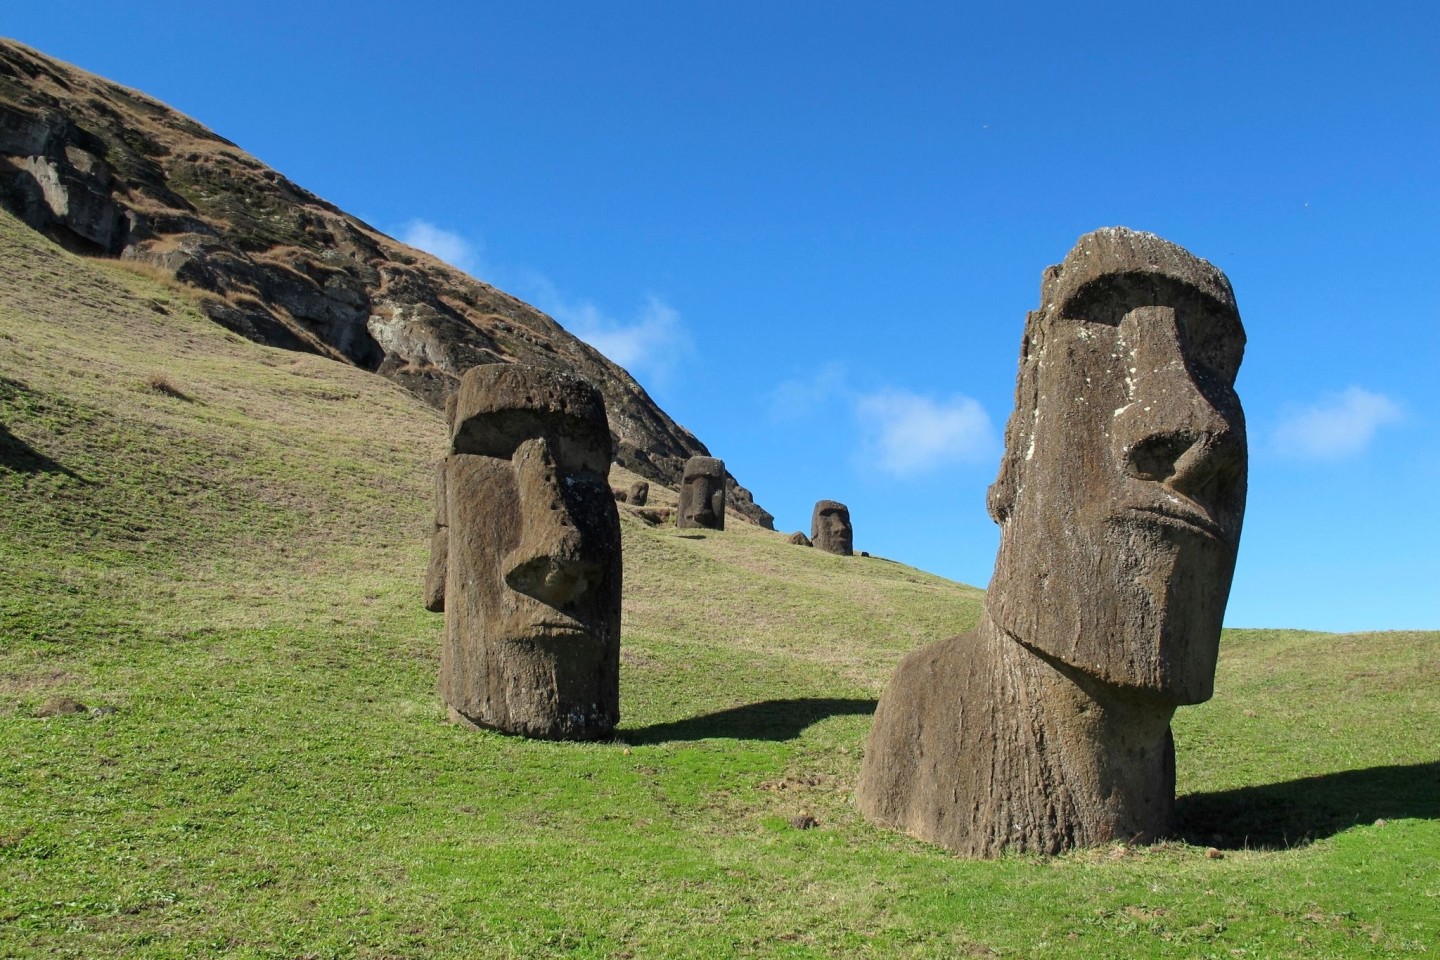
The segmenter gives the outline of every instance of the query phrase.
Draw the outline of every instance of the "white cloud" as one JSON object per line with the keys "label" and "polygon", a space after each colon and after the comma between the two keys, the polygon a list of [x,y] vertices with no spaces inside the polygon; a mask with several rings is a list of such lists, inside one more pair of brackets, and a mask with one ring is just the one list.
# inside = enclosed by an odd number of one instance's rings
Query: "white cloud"
{"label": "white cloud", "polygon": [[583,302],[558,308],[555,313],[556,319],[611,360],[628,370],[642,369],[655,373],[669,373],[679,355],[690,350],[690,337],[681,322],[679,313],[656,295],[648,295],[642,308],[630,322],[619,321],[605,315],[591,302]]}
{"label": "white cloud", "polygon": [[426,251],[452,266],[474,275],[478,272],[480,265],[480,248],[459,233],[444,229],[424,220],[414,219],[404,225],[398,233],[397,239],[410,246]]}
{"label": "white cloud", "polygon": [[808,378],[793,379],[781,383],[770,392],[770,419],[775,422],[787,422],[802,419],[818,410],[833,398],[847,394],[847,372],[844,364],[832,361],[822,365]]}
{"label": "white cloud", "polygon": [[873,469],[902,478],[922,474],[954,462],[979,462],[993,457],[996,452],[995,434],[988,415],[975,400],[957,394],[944,403],[905,390],[889,389],[860,396],[855,403],[855,413],[862,430],[862,453]]}
{"label": "white cloud", "polygon": [[1380,427],[1399,421],[1403,415],[1399,403],[1383,395],[1352,386],[1344,391],[1324,396],[1313,405],[1288,407],[1274,434],[1275,447],[1282,453],[1299,458],[1317,460],[1336,460],[1360,454],[1367,448]]}
{"label": "white cloud", "polygon": [[693,350],[691,338],[677,311],[657,295],[647,295],[635,315],[629,321],[612,318],[591,301],[568,299],[543,273],[523,267],[498,268],[482,261],[483,244],[419,218],[408,222],[395,234],[401,242],[425,251],[474,276],[485,270],[488,280],[522,296],[553,317],[572,334],[586,342],[633,375],[665,380],[681,357]]}
{"label": "white cloud", "polygon": [[653,294],[646,295],[640,308],[630,320],[615,319],[589,300],[569,300],[545,275],[526,270],[520,284],[536,305],[548,313],[571,333],[638,378],[652,379],[663,382],[673,373],[680,359],[692,352],[693,343],[680,314],[662,298]]}

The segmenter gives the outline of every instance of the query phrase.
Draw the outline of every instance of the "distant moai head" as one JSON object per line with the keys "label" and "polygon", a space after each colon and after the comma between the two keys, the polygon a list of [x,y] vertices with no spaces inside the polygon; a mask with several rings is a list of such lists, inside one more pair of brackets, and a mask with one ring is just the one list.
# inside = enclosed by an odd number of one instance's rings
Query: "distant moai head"
{"label": "distant moai head", "polygon": [[608,736],[618,720],[618,674],[622,576],[619,518],[607,479],[613,449],[602,399],[596,388],[572,376],[512,363],[475,366],[463,376],[454,409],[451,455],[445,461],[444,493],[447,503],[446,639],[441,662],[440,693],[459,719],[481,726],[543,738],[590,739]]}
{"label": "distant moai head", "polygon": [[720,459],[704,456],[694,456],[687,461],[684,468],[677,519],[677,526],[681,528],[702,528],[724,530],[726,495],[724,462]]}
{"label": "distant moai head", "polygon": [[1001,525],[1001,543],[986,605],[993,622],[1011,637],[1104,683],[1173,704],[1198,703],[1211,697],[1221,623],[1233,573],[1246,496],[1246,438],[1242,408],[1233,388],[1246,341],[1230,283],[1213,265],[1154,235],[1109,227],[1083,236],[1061,264],[1044,273],[1040,308],[1028,316],[1022,344],[1015,408],[1009,420],[1001,471],[988,496],[989,513]]}
{"label": "distant moai head", "polygon": [[643,480],[638,480],[631,484],[627,492],[627,502],[633,506],[644,506],[648,503],[649,483]]}
{"label": "distant moai head", "polygon": [[817,549],[844,556],[853,556],[853,530],[848,509],[844,504],[830,500],[821,500],[816,503],[812,513],[812,534],[813,544]]}

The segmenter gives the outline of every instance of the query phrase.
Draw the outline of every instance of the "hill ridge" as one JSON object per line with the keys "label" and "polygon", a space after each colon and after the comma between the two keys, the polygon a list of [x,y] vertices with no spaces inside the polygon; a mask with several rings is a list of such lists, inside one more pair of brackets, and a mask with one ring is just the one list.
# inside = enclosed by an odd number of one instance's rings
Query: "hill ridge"
{"label": "hill ridge", "polygon": [[[686,458],[711,453],[700,440],[666,414],[631,375],[536,308],[425,253],[403,245],[279,174],[222,136],[148,96],[61,62],[12,40],[0,39],[0,205],[73,252],[144,262],[194,288],[208,318],[255,342],[328,357],[390,378],[439,408],[462,372],[477,363],[518,362],[573,372],[598,386],[605,398],[619,465],[664,486],[678,487]],[[769,529],[774,520],[732,476],[728,480],[733,511]]]}

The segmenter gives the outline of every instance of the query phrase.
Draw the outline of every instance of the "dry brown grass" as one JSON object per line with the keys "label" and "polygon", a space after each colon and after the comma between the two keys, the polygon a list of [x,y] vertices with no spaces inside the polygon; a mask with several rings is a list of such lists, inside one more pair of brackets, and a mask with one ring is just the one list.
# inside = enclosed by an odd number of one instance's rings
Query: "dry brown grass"
{"label": "dry brown grass", "polygon": [[145,381],[145,386],[150,390],[166,396],[188,402],[193,402],[193,398],[183,391],[170,380],[168,376],[162,373],[156,373],[150,375]]}
{"label": "dry brown grass", "polygon": [[204,292],[176,277],[174,273],[161,265],[147,260],[117,258],[106,261],[118,269],[149,280],[163,287],[169,291],[189,297],[194,297]]}

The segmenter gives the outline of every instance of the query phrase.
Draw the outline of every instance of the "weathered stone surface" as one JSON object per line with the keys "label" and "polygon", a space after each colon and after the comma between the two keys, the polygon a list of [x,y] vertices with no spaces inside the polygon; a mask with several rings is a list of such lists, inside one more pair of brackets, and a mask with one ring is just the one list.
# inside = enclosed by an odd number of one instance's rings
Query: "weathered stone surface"
{"label": "weathered stone surface", "polygon": [[521,365],[488,365],[467,371],[458,390],[451,452],[444,464],[448,551],[444,607],[447,618],[438,689],[456,721],[546,739],[601,739],[610,735],[619,717],[619,652],[622,574],[619,518],[606,478],[612,452],[603,399],[597,390],[578,378]]}
{"label": "weathered stone surface", "polygon": [[815,548],[827,552],[843,556],[853,556],[853,532],[848,507],[841,503],[830,500],[821,500],[816,503],[812,513],[812,537]]}
{"label": "weathered stone surface", "polygon": [[1211,697],[1221,621],[1234,566],[1245,500],[1246,446],[1243,414],[1233,388],[1245,341],[1230,284],[1216,268],[1158,237],[1114,227],[1084,236],[1060,265],[1045,271],[1040,308],[1028,317],[1004,458],[987,506],[1001,528],[1001,545],[981,621],[973,632],[925,647],[903,660],[877,708],[856,797],[866,816],[966,855],[989,857],[1008,850],[1050,852],[1113,840],[1153,840],[1170,831],[1174,804],[1173,711]]}
{"label": "weathered stone surface", "polygon": [[[209,318],[244,337],[282,348],[316,353],[387,376],[439,408],[471,365],[516,362],[575,374],[594,384],[604,396],[613,433],[615,462],[669,488],[679,485],[687,458],[708,453],[705,445],[666,415],[629,374],[530,305],[390,238],[296,185],[221,137],[149,97],[63,64],[13,41],[0,39],[0,205],[70,249],[150,263],[209,294],[201,303]],[[770,529],[774,521],[733,478],[726,477],[732,510]]]}
{"label": "weathered stone surface", "polygon": [[808,547],[814,546],[811,538],[802,531],[797,531],[788,536],[787,541],[792,544]]}
{"label": "weathered stone surface", "polygon": [[445,484],[446,467],[443,461],[436,469],[435,517],[431,538],[431,552],[424,585],[424,607],[431,612],[443,612],[448,566],[448,501]]}
{"label": "weathered stone surface", "polygon": [[723,461],[708,456],[695,456],[686,461],[680,493],[677,526],[681,528],[702,528],[718,530],[724,530],[726,499],[725,471]]}

